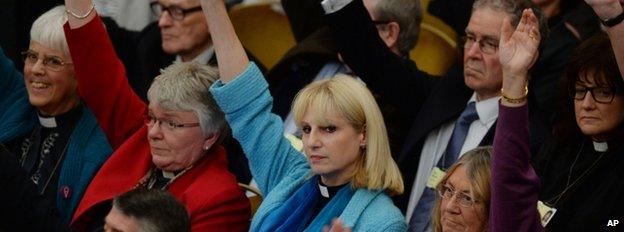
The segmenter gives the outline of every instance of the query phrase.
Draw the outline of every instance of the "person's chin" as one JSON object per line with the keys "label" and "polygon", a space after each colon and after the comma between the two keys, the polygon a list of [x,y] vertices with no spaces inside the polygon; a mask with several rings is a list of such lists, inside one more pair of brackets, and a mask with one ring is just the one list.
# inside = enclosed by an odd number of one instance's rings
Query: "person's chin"
{"label": "person's chin", "polygon": [[162,44],[162,48],[164,52],[171,55],[178,54],[181,50],[181,49],[174,45],[169,43],[170,42],[163,42]]}
{"label": "person's chin", "polygon": [[465,230],[467,230],[466,226],[458,222],[457,222],[450,220],[444,220],[443,218],[441,225],[442,223],[442,228],[444,232],[467,231]]}

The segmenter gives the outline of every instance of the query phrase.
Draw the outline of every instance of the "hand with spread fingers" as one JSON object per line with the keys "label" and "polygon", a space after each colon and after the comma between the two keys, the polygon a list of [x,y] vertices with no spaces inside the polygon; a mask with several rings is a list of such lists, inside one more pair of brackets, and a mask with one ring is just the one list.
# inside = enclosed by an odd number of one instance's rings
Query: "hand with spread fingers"
{"label": "hand with spread fingers", "polygon": [[[519,23],[515,30],[513,31],[509,18],[504,19],[501,29],[501,36],[499,46],[499,58],[503,71],[503,89],[502,91],[503,99],[518,99],[522,100],[526,99],[526,86],[528,78],[528,71],[538,58],[538,49],[541,38],[539,30],[539,23],[537,18],[531,9],[525,9]],[[524,104],[524,101],[515,101],[516,103],[520,103]],[[509,103],[514,101],[506,101]]]}
{"label": "hand with spread fingers", "polygon": [[531,9],[525,9],[522,15],[522,17],[515,30],[512,29],[510,22],[508,18],[504,20],[501,30],[501,35],[499,49],[499,57],[504,72],[513,75],[525,75],[538,58],[538,48],[541,37],[539,30],[539,23],[537,18]]}

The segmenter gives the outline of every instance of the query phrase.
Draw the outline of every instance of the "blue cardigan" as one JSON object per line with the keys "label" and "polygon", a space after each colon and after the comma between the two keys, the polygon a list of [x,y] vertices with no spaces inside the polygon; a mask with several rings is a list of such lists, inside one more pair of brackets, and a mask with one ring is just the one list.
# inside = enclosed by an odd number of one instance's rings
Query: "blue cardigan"
{"label": "blue cardigan", "polygon": [[[233,135],[241,144],[248,158],[253,176],[265,197],[260,207],[254,216],[251,226],[251,231],[257,231],[269,213],[281,205],[299,189],[311,174],[310,168],[304,156],[292,147],[290,143],[283,135],[283,123],[277,115],[271,113],[272,99],[269,93],[267,84],[259,69],[251,62],[245,71],[226,85],[218,80],[210,89],[216,101],[224,112],[231,127]],[[407,231],[404,217],[388,196],[381,191],[373,191],[359,188],[355,193],[340,216],[346,226],[350,227],[355,231]]]}
{"label": "blue cardigan", "polygon": [[[79,202],[86,188],[96,173],[112,152],[112,149],[91,111],[85,107],[81,117],[70,136],[68,149],[60,170],[58,186],[59,192],[65,185],[71,190],[69,198],[65,198],[59,193],[56,198],[57,207],[62,221],[68,225]],[[0,142],[4,143],[27,134],[32,131],[38,121],[36,109],[30,105],[22,74],[14,68],[12,61],[8,59],[0,47],[0,93],[4,93],[0,100]]]}

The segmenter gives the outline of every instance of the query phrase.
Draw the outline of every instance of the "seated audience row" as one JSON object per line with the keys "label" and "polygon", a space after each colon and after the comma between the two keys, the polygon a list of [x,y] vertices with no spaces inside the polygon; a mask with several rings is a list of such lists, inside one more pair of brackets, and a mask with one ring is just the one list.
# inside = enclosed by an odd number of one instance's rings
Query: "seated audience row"
{"label": "seated audience row", "polygon": [[[117,55],[115,47],[104,24],[95,11],[91,0],[64,0],[68,7],[58,6],[43,15],[33,24],[29,49],[24,52],[24,79],[0,50],[0,88],[9,95],[0,101],[0,139],[2,143],[0,185],[12,190],[5,193],[3,204],[19,208],[13,213],[3,209],[0,229],[106,231],[169,226],[185,231],[322,231],[431,231],[568,231],[604,229],[609,220],[621,218],[619,173],[624,102],[624,13],[618,0],[585,0],[603,21],[606,31],[584,42],[572,54],[562,79],[559,117],[551,140],[547,119],[533,113],[545,110],[529,84],[541,85],[531,68],[540,62],[540,47],[547,35],[543,14],[529,1],[475,0],[463,43],[463,66],[440,78],[421,72],[383,32],[400,28],[400,22],[377,23],[373,3],[359,0],[326,0],[322,2],[331,34],[345,63],[360,79],[342,75],[310,83],[295,95],[286,123],[299,128],[304,146],[302,155],[284,137],[284,120],[272,113],[273,99],[261,70],[249,58],[237,37],[221,0],[193,1],[205,31],[210,34],[218,69],[194,62],[173,64],[158,73],[147,92],[148,105],[134,91],[125,72],[128,68]],[[252,221],[248,202],[227,165],[230,154],[221,144],[229,137],[230,127],[248,159],[251,172],[265,198]],[[140,214],[160,210],[142,200],[157,198],[172,206],[161,213],[178,219],[180,225],[168,224]],[[400,116],[394,125],[409,130],[405,141],[388,132],[381,109],[388,107]],[[161,21],[173,19],[172,6],[159,1]],[[398,139],[403,146],[394,163],[389,142]]]}

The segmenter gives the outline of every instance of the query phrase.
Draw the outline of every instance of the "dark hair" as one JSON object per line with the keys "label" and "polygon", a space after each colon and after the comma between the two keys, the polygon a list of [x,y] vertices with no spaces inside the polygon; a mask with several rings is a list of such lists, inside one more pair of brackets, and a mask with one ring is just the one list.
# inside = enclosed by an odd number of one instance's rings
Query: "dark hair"
{"label": "dark hair", "polygon": [[575,88],[576,83],[581,82],[588,82],[587,78],[590,76],[594,78],[594,82],[598,85],[603,86],[613,87],[619,90],[618,94],[622,94],[621,90],[624,90],[624,82],[618,66],[612,46],[608,36],[605,32],[601,32],[585,41],[573,51],[561,82],[559,93],[559,120],[554,129],[556,137],[563,138],[568,138],[573,134],[581,135],[580,129],[576,123],[574,109],[574,101],[569,96],[569,92]]}
{"label": "dark hair", "polygon": [[137,188],[121,195],[113,198],[113,206],[126,216],[136,219],[145,232],[186,232],[190,231],[190,219],[185,207],[168,192],[164,190],[154,189]]}

